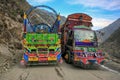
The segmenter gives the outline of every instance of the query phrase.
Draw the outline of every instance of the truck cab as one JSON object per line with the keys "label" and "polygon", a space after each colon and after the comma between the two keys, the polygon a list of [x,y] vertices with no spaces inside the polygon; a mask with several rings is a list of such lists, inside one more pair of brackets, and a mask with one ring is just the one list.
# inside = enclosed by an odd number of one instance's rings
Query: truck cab
{"label": "truck cab", "polygon": [[98,49],[98,45],[97,38],[95,31],[91,29],[92,25],[92,21],[91,23],[92,18],[86,14],[80,13],[75,13],[77,14],[73,14],[69,15],[66,21],[66,22],[61,29],[62,34],[62,38],[63,38],[61,43],[65,45],[62,45],[62,55],[66,62],[69,63],[73,63],[74,65],[86,67],[87,65],[98,64],[102,64],[104,61],[104,56],[101,50]]}

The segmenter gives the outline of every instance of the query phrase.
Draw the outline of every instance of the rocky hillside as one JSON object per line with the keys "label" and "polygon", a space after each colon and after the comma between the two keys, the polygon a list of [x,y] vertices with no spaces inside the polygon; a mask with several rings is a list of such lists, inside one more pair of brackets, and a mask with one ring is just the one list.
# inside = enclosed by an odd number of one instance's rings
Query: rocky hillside
{"label": "rocky hillside", "polygon": [[20,42],[21,38],[20,37],[22,28],[20,27],[24,26],[22,24],[23,21],[22,20],[23,12],[29,8],[31,6],[24,0],[1,0],[0,3],[0,73],[1,73],[7,70],[12,65],[20,59],[21,55],[20,48],[21,50],[22,46]]}
{"label": "rocky hillside", "polygon": [[3,42],[5,43],[10,42],[12,42],[10,41],[14,39],[12,38],[19,39],[18,35],[20,35],[22,24],[20,23],[24,22],[22,20],[23,12],[29,8],[31,6],[24,0],[16,0],[18,1],[14,0],[1,0],[0,3],[0,40],[1,44]]}
{"label": "rocky hillside", "polygon": [[117,58],[120,59],[120,28],[116,30],[103,44],[101,44],[101,46],[104,50],[105,51],[112,56]]}
{"label": "rocky hillside", "polygon": [[[104,33],[104,35],[102,37],[102,42],[103,42],[108,39],[111,35],[113,33],[119,28],[120,28],[120,18],[118,19],[117,20],[106,27],[102,29],[98,30]],[[98,36],[100,36],[99,34]]]}

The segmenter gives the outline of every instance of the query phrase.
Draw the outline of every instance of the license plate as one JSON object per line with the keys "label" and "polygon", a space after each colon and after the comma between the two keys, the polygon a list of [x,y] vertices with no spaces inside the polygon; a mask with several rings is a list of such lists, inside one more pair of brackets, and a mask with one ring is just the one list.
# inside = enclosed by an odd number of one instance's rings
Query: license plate
{"label": "license plate", "polygon": [[36,57],[31,57],[30,56],[29,61],[38,61],[38,58]]}
{"label": "license plate", "polygon": [[55,57],[48,57],[49,62],[51,60],[57,60],[57,58]]}

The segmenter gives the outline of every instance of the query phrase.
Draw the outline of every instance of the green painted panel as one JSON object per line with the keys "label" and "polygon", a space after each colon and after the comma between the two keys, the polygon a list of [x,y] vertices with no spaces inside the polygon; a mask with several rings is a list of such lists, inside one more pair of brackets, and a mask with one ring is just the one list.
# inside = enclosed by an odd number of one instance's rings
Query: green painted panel
{"label": "green painted panel", "polygon": [[48,44],[48,34],[43,34],[43,44]]}
{"label": "green painted panel", "polygon": [[43,34],[36,34],[37,40],[36,44],[42,44],[43,42]]}
{"label": "green painted panel", "polygon": [[48,44],[55,44],[56,42],[56,34],[48,34]]}
{"label": "green painted panel", "polygon": [[36,34],[32,34],[28,33],[27,35],[26,33],[26,40],[27,40],[29,44],[36,44],[37,40],[36,42],[37,37],[36,39]]}
{"label": "green painted panel", "polygon": [[50,34],[46,34],[32,33],[27,33],[26,35],[26,39],[29,45],[30,44],[56,44],[56,42],[57,42],[59,37],[58,34],[53,34],[55,33]]}

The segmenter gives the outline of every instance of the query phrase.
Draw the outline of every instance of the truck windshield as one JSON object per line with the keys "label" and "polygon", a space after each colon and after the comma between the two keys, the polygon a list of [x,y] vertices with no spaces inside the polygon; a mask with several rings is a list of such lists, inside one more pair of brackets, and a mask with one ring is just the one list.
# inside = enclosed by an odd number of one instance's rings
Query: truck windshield
{"label": "truck windshield", "polygon": [[94,31],[86,30],[82,30],[78,29],[77,31],[75,28],[74,33],[74,37],[76,42],[95,42],[96,40]]}

